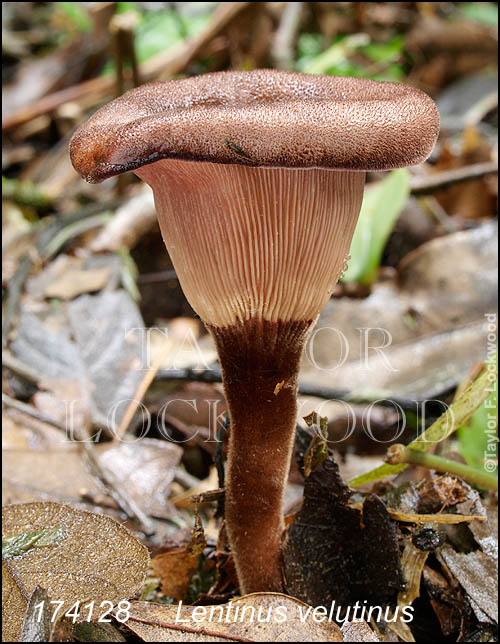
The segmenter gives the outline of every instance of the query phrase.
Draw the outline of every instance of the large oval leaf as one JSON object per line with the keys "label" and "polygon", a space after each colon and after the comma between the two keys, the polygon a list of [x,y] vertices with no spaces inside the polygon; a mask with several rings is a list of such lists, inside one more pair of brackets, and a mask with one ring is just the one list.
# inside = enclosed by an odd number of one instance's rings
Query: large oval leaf
{"label": "large oval leaf", "polygon": [[80,621],[88,618],[88,609],[84,610],[84,604],[94,601],[92,619],[97,618],[110,608],[109,603],[100,608],[101,602],[110,602],[114,605],[133,596],[142,588],[149,561],[148,551],[127,529],[109,517],[75,509],[71,506],[50,502],[38,502],[5,506],[2,511],[3,531],[5,536],[21,535],[49,529],[57,531],[59,538],[39,547],[35,544],[18,556],[8,560],[4,563],[19,582],[23,591],[29,595],[37,585],[45,588],[51,600],[64,602],[59,612],[63,613],[79,602],[80,615],[76,619]]}

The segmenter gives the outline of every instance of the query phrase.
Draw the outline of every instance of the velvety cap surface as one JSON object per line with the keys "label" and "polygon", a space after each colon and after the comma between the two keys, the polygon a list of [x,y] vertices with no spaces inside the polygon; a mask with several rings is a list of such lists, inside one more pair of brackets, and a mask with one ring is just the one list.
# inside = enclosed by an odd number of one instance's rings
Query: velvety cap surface
{"label": "velvety cap surface", "polygon": [[219,72],[183,79],[146,84],[130,91],[98,110],[73,136],[70,146],[71,159],[76,170],[89,182],[99,182],[109,177],[166,158],[277,167],[320,167],[361,170],[380,170],[413,165],[425,160],[434,146],[439,130],[439,114],[433,101],[423,92],[402,84],[323,75],[310,75],[270,70],[256,70],[247,72]]}

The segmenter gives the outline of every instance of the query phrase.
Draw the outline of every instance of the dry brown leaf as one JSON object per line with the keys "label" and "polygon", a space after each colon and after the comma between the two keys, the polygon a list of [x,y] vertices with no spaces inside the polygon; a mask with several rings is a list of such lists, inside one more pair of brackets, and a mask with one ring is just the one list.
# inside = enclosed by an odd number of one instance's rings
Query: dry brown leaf
{"label": "dry brown leaf", "polygon": [[7,565],[2,563],[2,642],[17,642],[19,639],[23,619],[27,606],[27,602],[16,580]]}
{"label": "dry brown leaf", "polygon": [[17,423],[5,413],[2,413],[2,450],[11,449],[28,449],[30,444],[30,439],[32,438],[33,432]]}
{"label": "dry brown leaf", "polygon": [[359,622],[345,622],[341,629],[344,638],[343,642],[378,642],[379,640],[377,636],[364,620]]}
{"label": "dry brown leaf", "polygon": [[206,541],[201,520],[197,514],[190,542],[184,547],[160,554],[152,559],[151,564],[156,576],[160,577],[161,583],[161,587],[163,594],[178,600],[182,600],[186,596],[191,578],[198,568],[199,558],[206,546]]}
{"label": "dry brown leaf", "polygon": [[2,450],[19,450],[24,449],[45,451],[57,446],[57,449],[63,449],[74,450],[79,447],[72,441],[61,442],[64,437],[60,430],[50,425],[32,417],[16,409],[10,409],[2,415]]}
{"label": "dry brown leaf", "polygon": [[99,464],[105,474],[110,474],[113,481],[123,489],[127,490],[127,494],[146,514],[161,518],[170,518],[175,514],[175,510],[169,498],[170,492],[170,486],[174,478],[175,470],[182,456],[182,449],[176,444],[163,440],[143,438],[127,442],[122,442],[116,445],[112,442],[111,447],[105,444],[100,447]]}
{"label": "dry brown leaf", "polygon": [[480,550],[467,553],[457,552],[448,544],[444,544],[440,550],[440,554],[449,568],[469,597],[474,609],[478,608],[480,617],[485,613],[487,617],[497,624],[498,621],[498,588],[495,582],[498,577],[498,568],[495,561]]}
{"label": "dry brown leaf", "polygon": [[45,297],[50,298],[58,298],[66,300],[70,300],[84,293],[88,293],[101,290],[106,284],[111,273],[111,269],[107,267],[105,268],[99,268],[84,270],[75,270],[62,276],[48,285],[44,292]]}
{"label": "dry brown leaf", "polygon": [[[9,505],[3,508],[2,515],[4,535],[14,535],[61,525],[64,537],[53,545],[42,548],[33,548],[23,556],[7,561],[8,569],[22,585],[23,592],[31,593],[37,585],[44,587],[52,599],[64,602],[61,612],[68,610],[77,601],[82,603],[95,602],[92,619],[97,618],[111,607],[108,603],[101,606],[101,602],[111,602],[115,604],[134,596],[142,587],[149,561],[147,549],[124,527],[110,517],[77,510],[70,506],[51,502]],[[89,617],[82,608],[77,620],[81,621]]]}
{"label": "dry brown leaf", "polygon": [[3,455],[2,496],[3,504],[8,504],[26,501],[53,500],[60,502],[80,502],[84,494],[114,507],[113,501],[104,494],[104,489],[90,473],[86,467],[80,452],[63,450],[56,451],[4,450]]}
{"label": "dry brown leaf", "polygon": [[37,585],[29,598],[27,608],[23,619],[20,636],[19,640],[23,642],[43,642],[56,641],[51,638],[51,612],[51,601],[46,591]]}
{"label": "dry brown leaf", "polygon": [[45,268],[37,274],[30,277],[27,282],[27,290],[31,296],[37,299],[41,297],[50,298],[58,298],[66,300],[70,300],[79,295],[101,290],[106,285],[112,270],[110,266],[101,267],[87,267],[83,258],[75,257],[65,254],[61,254]]}
{"label": "dry brown leaf", "polygon": [[[278,593],[254,593],[217,606],[169,606],[144,602],[132,602],[129,619],[127,625],[133,632],[146,641],[156,642],[185,641],[212,641],[215,636],[220,641],[307,642],[344,641],[338,626],[327,618],[322,622],[315,622],[313,617],[315,609],[292,597]],[[179,637],[183,630],[190,638],[182,641]],[[316,611],[315,615],[318,620],[322,615]]]}

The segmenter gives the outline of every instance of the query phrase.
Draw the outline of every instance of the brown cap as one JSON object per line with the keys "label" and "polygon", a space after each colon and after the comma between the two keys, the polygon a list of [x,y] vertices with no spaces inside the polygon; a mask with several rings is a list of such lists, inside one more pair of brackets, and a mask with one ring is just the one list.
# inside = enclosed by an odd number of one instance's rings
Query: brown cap
{"label": "brown cap", "polygon": [[218,72],[184,79],[146,84],[130,91],[100,109],[74,134],[69,148],[74,168],[88,181],[96,182],[165,158],[276,167],[319,167],[360,170],[381,170],[417,164],[427,158],[435,143],[439,129],[439,114],[433,101],[423,92],[402,84],[324,75],[310,75],[270,70],[257,70],[244,72]]}

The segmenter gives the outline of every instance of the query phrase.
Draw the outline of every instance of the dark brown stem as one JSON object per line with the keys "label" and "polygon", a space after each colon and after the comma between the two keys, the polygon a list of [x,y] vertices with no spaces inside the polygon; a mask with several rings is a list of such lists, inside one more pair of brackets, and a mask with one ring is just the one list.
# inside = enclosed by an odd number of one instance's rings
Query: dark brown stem
{"label": "dark brown stem", "polygon": [[283,527],[282,503],[291,459],[296,421],[296,400],[300,359],[311,322],[271,322],[259,320],[251,320],[231,327],[210,329],[216,341],[222,368],[225,391],[231,422],[226,490],[226,524],[240,583],[240,591],[244,593],[259,591],[282,591],[281,542]]}

